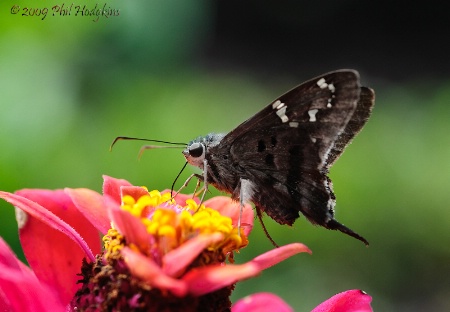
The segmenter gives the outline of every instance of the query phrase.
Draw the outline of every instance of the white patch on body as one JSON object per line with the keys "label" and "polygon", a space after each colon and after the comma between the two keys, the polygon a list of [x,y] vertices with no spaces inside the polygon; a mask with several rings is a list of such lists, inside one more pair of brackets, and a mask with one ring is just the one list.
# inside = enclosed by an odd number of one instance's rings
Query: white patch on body
{"label": "white patch on body", "polygon": [[240,197],[241,202],[245,204],[251,201],[255,192],[254,184],[249,180],[247,179],[240,179],[241,189],[240,188],[240,193],[241,199]]}
{"label": "white patch on body", "polygon": [[217,133],[212,135],[212,139],[210,143],[209,142],[208,147],[213,147],[218,145],[225,136],[225,134],[221,133],[217,134]]}
{"label": "white patch on body", "polygon": [[308,111],[309,117],[310,119],[309,120],[310,122],[314,122],[317,121],[316,116],[316,115],[318,111],[318,109],[312,109]]}
{"label": "white patch on body", "polygon": [[311,136],[311,141],[314,143],[316,143],[317,139],[312,137]]}
{"label": "white patch on body", "polygon": [[297,128],[299,125],[299,123],[297,122],[290,122],[289,125],[291,127]]}

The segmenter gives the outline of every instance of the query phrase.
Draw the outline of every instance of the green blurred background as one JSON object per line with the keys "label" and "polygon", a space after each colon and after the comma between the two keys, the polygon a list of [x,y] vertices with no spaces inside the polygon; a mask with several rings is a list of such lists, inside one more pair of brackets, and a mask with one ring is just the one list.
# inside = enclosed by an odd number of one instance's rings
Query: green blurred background
{"label": "green blurred background", "polygon": [[[141,142],[120,142],[111,154],[108,150],[111,140],[120,135],[184,142],[209,132],[227,132],[295,85],[322,73],[341,68],[353,68],[360,71],[363,83],[377,90],[376,106],[371,120],[331,171],[337,197],[337,218],[368,239],[371,244],[367,249],[358,241],[341,234],[312,226],[302,218],[291,228],[280,226],[266,218],[270,233],[279,244],[302,241],[313,250],[313,255],[298,255],[266,271],[260,277],[238,284],[232,300],[255,292],[266,291],[278,294],[298,311],[307,311],[335,293],[354,288],[363,289],[373,296],[373,306],[376,311],[448,311],[450,304],[450,217],[449,164],[450,70],[446,8],[429,1],[419,8],[386,1],[268,1],[183,1],[113,0],[106,2],[106,8],[120,9],[120,16],[100,17],[96,23],[92,17],[82,16],[61,16],[51,8],[64,2],[8,0],[0,2],[0,190],[12,191],[23,188],[87,187],[101,191],[102,174],[128,179],[132,183],[159,189],[169,188],[184,162],[180,151],[171,149],[147,151],[139,162],[136,157]],[[2,200],[0,204],[0,234],[22,258],[13,208]],[[248,246],[235,258],[241,263],[273,247],[256,224]],[[49,9],[47,16],[22,16],[24,7]],[[73,4],[94,8],[96,1],[81,0]],[[21,7],[19,14],[10,14],[14,4]],[[190,168],[183,177],[194,171]]]}

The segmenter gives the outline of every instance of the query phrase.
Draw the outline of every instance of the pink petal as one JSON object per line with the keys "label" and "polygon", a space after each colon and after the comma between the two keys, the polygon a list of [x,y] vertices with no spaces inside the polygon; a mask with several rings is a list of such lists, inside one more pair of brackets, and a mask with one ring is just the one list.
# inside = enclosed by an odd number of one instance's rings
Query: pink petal
{"label": "pink petal", "polygon": [[338,294],[334,296],[322,303],[310,312],[371,312],[373,311],[370,305],[371,300],[372,300],[371,296],[360,290],[350,290]]}
{"label": "pink petal", "polygon": [[186,282],[190,293],[195,296],[200,296],[230,285],[242,280],[258,275],[261,270],[259,269],[258,265],[249,262],[241,265],[212,265],[190,270],[187,274],[182,277],[182,280]]}
{"label": "pink petal", "polygon": [[103,185],[103,194],[111,196],[114,199],[117,204],[121,204],[121,187],[124,186],[131,186],[132,184],[127,181],[123,179],[118,179],[110,177],[106,175],[103,175],[104,182]]}
{"label": "pink petal", "polygon": [[0,288],[1,289],[0,296],[4,300],[1,305],[10,307],[12,311],[65,311],[64,307],[59,300],[59,296],[44,284],[38,282],[34,275],[25,275],[18,271],[11,269],[0,263]]}
{"label": "pink petal", "polygon": [[251,262],[259,266],[260,270],[264,270],[296,254],[303,252],[312,253],[306,245],[299,243],[293,243],[273,249],[257,257],[250,261]]}
{"label": "pink petal", "polygon": [[19,261],[4,240],[0,237],[0,264],[2,264],[12,269],[14,269],[20,271],[21,269],[19,265]]}
{"label": "pink petal", "polygon": [[[81,265],[81,260],[85,257],[93,261],[94,257],[89,247],[77,231],[53,213],[35,202],[15,194],[0,192],[0,197],[22,210],[22,214],[26,214],[26,222],[19,226],[20,239],[25,254],[30,265],[41,282],[54,287],[59,290],[59,297],[61,302],[68,303],[79,287],[76,283],[79,279],[78,275]],[[89,224],[75,208],[66,194],[62,191],[23,190],[19,192],[43,202],[51,209],[57,211],[67,219],[74,218],[71,222],[83,233],[87,233],[93,229],[90,225],[83,229],[83,224]],[[85,234],[90,240],[90,245],[97,245],[96,252],[100,252],[100,243],[97,231],[94,237],[90,234]],[[95,239],[96,243],[91,240]],[[84,222],[79,221],[84,219]]]}
{"label": "pink petal", "polygon": [[66,188],[64,191],[68,194],[77,208],[90,222],[97,230],[103,234],[107,233],[110,227],[110,220],[107,213],[107,209],[103,199],[103,196],[96,192],[88,189],[83,188],[75,189]]}
{"label": "pink petal", "polygon": [[[109,216],[113,223],[115,228],[126,238],[128,244],[134,244],[142,250],[148,250],[150,242],[150,235],[147,231],[145,226],[140,219],[134,216],[129,212],[121,209],[119,206],[113,207],[113,205],[109,205],[108,212]],[[106,202],[114,203],[113,199],[109,199],[109,197],[105,197]]]}
{"label": "pink petal", "polygon": [[27,266],[20,261],[4,240],[0,237],[0,263],[11,270],[15,270],[24,274],[28,274],[34,276],[37,282],[37,279],[35,276],[33,271]]}
{"label": "pink petal", "polygon": [[[217,196],[212,198],[205,201],[204,204],[206,207],[210,207],[216,210],[222,214],[222,215],[230,217],[233,221],[233,225],[237,226],[240,212],[240,204],[228,197],[224,196]],[[254,217],[254,213],[251,205],[247,204],[243,208],[241,221],[241,225],[244,230],[244,232],[247,236],[250,233],[253,227]]]}
{"label": "pink petal", "polygon": [[1,286],[0,288],[0,311],[6,311],[4,312],[10,311],[14,311],[13,307],[11,305],[7,299],[5,294],[1,291]]}
{"label": "pink petal", "polygon": [[122,186],[121,189],[121,193],[122,197],[126,195],[128,195],[134,198],[136,201],[141,197],[149,194],[147,190],[145,188],[136,186]]}
{"label": "pink petal", "polygon": [[121,252],[132,275],[146,282],[150,285],[159,288],[163,290],[165,289],[169,290],[175,295],[180,297],[185,295],[187,291],[186,284],[182,281],[172,278],[164,274],[159,266],[147,257],[139,253],[134,251],[127,247],[126,247],[121,250]]}
{"label": "pink petal", "polygon": [[88,245],[93,252],[98,253],[101,251],[101,243],[99,240],[99,234],[95,227],[91,225],[89,221],[85,217],[76,207],[69,196],[62,190],[23,189],[14,193],[37,204],[67,224],[71,230],[75,230]]}
{"label": "pink petal", "polygon": [[58,296],[46,286],[40,283],[31,270],[23,265],[15,256],[7,244],[0,238],[0,311],[45,311],[49,309],[52,311],[63,311],[63,307],[58,300]]}
{"label": "pink petal", "polygon": [[177,248],[167,253],[163,258],[162,269],[164,273],[170,276],[176,276],[190,264],[204,249],[210,245],[223,239],[223,235],[220,233],[215,233],[210,235],[200,235],[193,238],[183,244]]}
{"label": "pink petal", "polygon": [[274,312],[272,311],[281,312],[290,312],[294,311],[291,307],[280,298],[274,294],[268,293],[258,293],[246,297],[239,300],[233,305],[231,311],[234,312]]}

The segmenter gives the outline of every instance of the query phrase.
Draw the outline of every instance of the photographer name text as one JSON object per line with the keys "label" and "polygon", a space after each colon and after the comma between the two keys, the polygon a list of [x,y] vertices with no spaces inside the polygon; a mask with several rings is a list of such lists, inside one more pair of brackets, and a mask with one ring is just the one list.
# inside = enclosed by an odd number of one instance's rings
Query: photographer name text
{"label": "photographer name text", "polygon": [[71,16],[80,17],[85,17],[91,18],[93,22],[97,22],[101,18],[105,18],[116,17],[120,15],[120,9],[116,9],[109,7],[105,2],[102,7],[102,5],[97,3],[94,5],[76,5],[72,3],[68,5],[64,3],[60,5],[55,5],[51,7],[38,7],[34,8],[30,7],[22,7],[22,8],[18,5],[13,5],[11,8],[11,14],[18,15],[26,17],[32,17],[39,18],[44,21],[47,16],[52,16],[67,17]]}

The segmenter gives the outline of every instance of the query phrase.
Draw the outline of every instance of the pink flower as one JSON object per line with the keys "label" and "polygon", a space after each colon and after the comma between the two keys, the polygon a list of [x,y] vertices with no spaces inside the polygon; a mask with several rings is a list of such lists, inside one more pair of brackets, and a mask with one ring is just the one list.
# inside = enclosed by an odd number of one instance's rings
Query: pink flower
{"label": "pink flower", "polygon": [[371,312],[373,311],[370,305],[372,299],[369,295],[364,292],[360,290],[350,290],[338,294],[332,297],[315,308],[310,312]]}
{"label": "pink flower", "polygon": [[[31,269],[19,262],[4,242],[0,240],[0,308],[15,311],[59,311],[74,309],[91,311],[106,310],[128,310],[140,307],[148,311],[181,308],[185,311],[195,311],[204,306],[220,309],[230,307],[229,296],[237,281],[255,276],[265,269],[297,253],[311,251],[302,244],[291,244],[270,251],[244,264],[233,264],[233,254],[248,244],[247,237],[253,225],[253,210],[246,204],[242,216],[240,233],[235,225],[240,208],[227,197],[216,197],[207,201],[202,205],[183,194],[171,201],[169,193],[149,192],[144,188],[132,186],[129,182],[104,176],[103,196],[89,189],[43,190],[22,190],[15,194],[0,192],[1,197],[18,208],[20,240]],[[99,232],[104,236],[104,252],[99,239]]]}
{"label": "pink flower", "polygon": [[[45,306],[49,300],[49,306],[58,306],[62,307],[71,300],[78,287],[76,283],[79,278],[76,274],[80,272],[80,261],[85,257],[91,260],[95,259],[93,253],[100,253],[101,247],[98,241],[98,232],[93,228],[76,208],[67,195],[62,191],[32,190],[23,190],[13,194],[0,192],[0,196],[15,206],[23,210],[17,210],[20,238],[25,255],[33,271],[18,261],[4,243],[1,245],[3,257],[1,265],[5,266],[1,271],[1,291],[8,294],[0,297],[14,311],[20,311],[23,304],[29,307],[30,311],[39,311],[33,307]],[[9,288],[8,285],[15,284],[18,291],[14,293],[14,288]],[[29,292],[21,288],[22,283],[27,285]],[[46,295],[53,292],[53,296]],[[21,290],[25,294],[20,294]]]}
{"label": "pink flower", "polygon": [[[350,290],[338,294],[332,297],[315,308],[310,312],[371,312],[373,311],[370,305],[371,297],[362,291],[358,290]],[[234,312],[262,312],[266,311],[289,312],[294,310],[280,298],[273,294],[269,293],[259,293],[243,298],[234,304],[232,310]]]}

